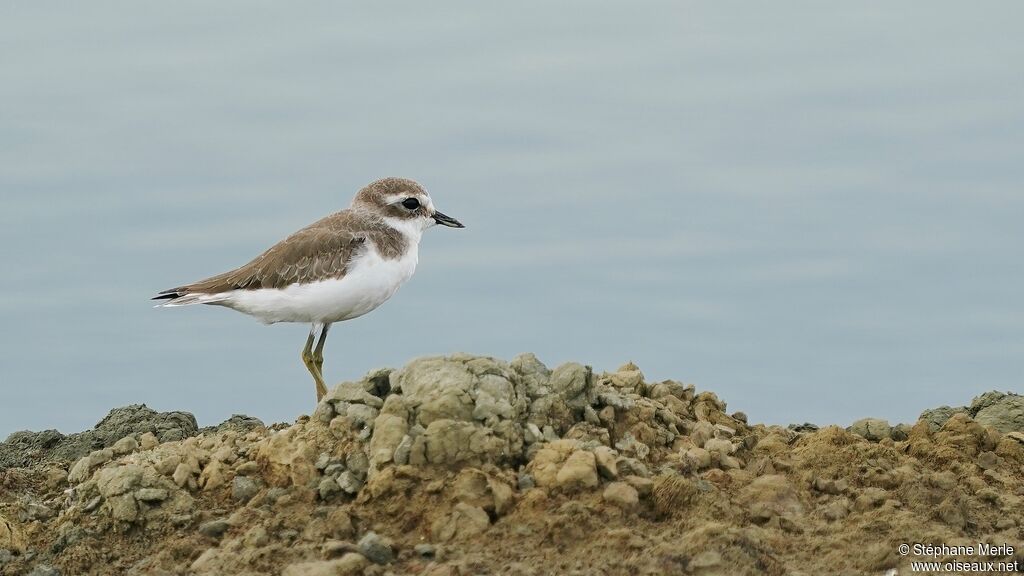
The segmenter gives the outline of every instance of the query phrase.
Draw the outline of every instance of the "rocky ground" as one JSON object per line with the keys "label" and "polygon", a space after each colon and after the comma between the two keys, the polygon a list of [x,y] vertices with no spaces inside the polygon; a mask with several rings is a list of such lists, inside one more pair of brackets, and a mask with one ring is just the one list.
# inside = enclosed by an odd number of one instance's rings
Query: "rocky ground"
{"label": "rocky ground", "polygon": [[[313,413],[291,425],[266,426],[253,418],[235,417],[219,426],[200,430],[189,413],[156,413],[141,405],[114,410],[91,431],[66,437],[54,431],[16,434],[0,445],[0,573],[35,575],[126,574],[443,575],[494,574],[910,574],[913,560],[1018,561],[1023,565],[1024,396],[985,393],[968,407],[930,410],[916,424],[891,426],[882,420],[861,420],[849,428],[753,425],[714,395],[674,381],[648,382],[635,365],[600,375],[577,363],[549,369],[528,353],[509,362],[471,355],[420,359],[397,371],[381,370],[335,388]],[[980,554],[899,555],[901,543],[1012,546]]]}

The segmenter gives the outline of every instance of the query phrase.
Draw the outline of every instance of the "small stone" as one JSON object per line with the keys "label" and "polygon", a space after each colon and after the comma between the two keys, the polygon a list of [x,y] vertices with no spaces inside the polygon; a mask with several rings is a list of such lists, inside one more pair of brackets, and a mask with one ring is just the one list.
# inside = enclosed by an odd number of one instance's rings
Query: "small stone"
{"label": "small stone", "polygon": [[192,477],[192,469],[187,463],[180,463],[175,469],[172,477],[175,483],[180,487],[184,487]]}
{"label": "small stone", "polygon": [[394,450],[393,461],[398,465],[404,465],[409,463],[409,459],[413,443],[412,437],[408,435],[405,435]]}
{"label": "small stone", "polygon": [[977,462],[978,466],[984,470],[988,470],[996,468],[998,464],[998,457],[993,451],[986,451],[978,455]]}
{"label": "small stone", "polygon": [[351,542],[343,540],[331,540],[321,545],[321,553],[325,559],[332,559],[341,557],[348,553],[359,552],[359,549],[357,545]]}
{"label": "small stone", "polygon": [[420,558],[427,559],[432,559],[436,557],[437,549],[435,545],[429,544],[419,544],[414,547],[415,552]]}
{"label": "small stone", "polygon": [[139,443],[140,447],[144,450],[151,450],[159,445],[159,441],[155,435],[151,432],[146,432],[139,436]]}
{"label": "small stone", "polygon": [[103,500],[103,496],[96,496],[85,505],[83,511],[87,513],[91,513],[99,507]]}
{"label": "small stone", "polygon": [[653,493],[654,487],[654,481],[648,478],[634,475],[625,476],[623,480],[637,491],[640,496],[643,497],[649,496]]}
{"label": "small stone", "polygon": [[339,475],[336,481],[341,490],[348,494],[353,495],[358,493],[363,488],[363,483],[352,471],[346,471]]}
{"label": "small stone", "polygon": [[166,500],[169,496],[167,489],[151,488],[143,488],[135,491],[135,498],[140,501],[145,502],[157,502]]}
{"label": "small stone", "polygon": [[625,511],[630,512],[635,510],[639,503],[639,498],[637,490],[625,482],[611,482],[606,488],[603,493],[603,497],[604,501]]}
{"label": "small stone", "polygon": [[252,499],[258,493],[261,488],[260,484],[255,478],[244,476],[236,476],[233,481],[232,486],[232,497],[237,501],[245,503]]}
{"label": "small stone", "polygon": [[125,436],[113,444],[112,449],[115,455],[124,455],[129,454],[139,449],[139,442],[132,436]]}
{"label": "small stone", "polygon": [[318,488],[318,492],[321,499],[326,500],[339,493],[342,491],[336,480],[333,478],[325,477],[319,483]]}
{"label": "small stone", "polygon": [[360,481],[365,479],[370,466],[369,460],[366,455],[366,454],[361,451],[355,451],[346,456],[346,465],[347,469],[357,476]]}
{"label": "small stone", "polygon": [[138,506],[134,497],[130,494],[122,494],[108,499],[107,503],[112,517],[116,520],[127,522],[132,522],[138,517]]}
{"label": "small stone", "polygon": [[735,447],[729,440],[718,438],[711,438],[706,441],[703,447],[709,452],[713,453],[717,453],[721,455],[730,455],[735,451]]}
{"label": "small stone", "polygon": [[696,470],[704,469],[710,467],[712,462],[711,453],[706,449],[699,447],[692,447],[685,452],[685,456],[693,465]]}
{"label": "small stone", "polygon": [[258,473],[259,468],[257,463],[253,461],[245,461],[237,466],[235,470],[236,474],[240,476],[250,476],[254,475]]}
{"label": "small stone", "polygon": [[886,490],[875,487],[869,487],[864,489],[860,495],[854,500],[854,509],[859,512],[863,512],[879,506],[888,498],[888,494]]}
{"label": "small stone", "polygon": [[846,431],[862,437],[870,441],[876,442],[891,437],[891,427],[886,420],[875,418],[866,418],[855,421]]}
{"label": "small stone", "polygon": [[571,489],[585,487],[596,487],[599,483],[596,466],[596,460],[593,453],[583,450],[577,450],[570,455],[556,475],[556,482],[560,487]]}
{"label": "small stone", "polygon": [[606,446],[599,446],[593,450],[596,463],[597,469],[601,476],[607,479],[613,480],[618,478],[618,468],[616,462],[616,454],[612,449]]}
{"label": "small stone", "polygon": [[712,568],[721,565],[722,561],[721,555],[717,551],[711,550],[707,550],[698,554],[692,559],[688,565],[689,570],[696,571]]}
{"label": "small stone", "polygon": [[22,518],[26,520],[39,521],[44,521],[54,516],[56,514],[50,508],[45,505],[33,502],[28,503],[23,505],[22,512]]}
{"label": "small stone", "polygon": [[61,576],[61,572],[56,568],[46,565],[40,565],[36,566],[32,571],[27,574],[27,576]]}
{"label": "small stone", "polygon": [[199,533],[210,538],[218,538],[224,534],[231,527],[228,521],[224,519],[217,519],[201,524],[198,529]]}
{"label": "small stone", "polygon": [[517,486],[520,491],[525,491],[534,488],[536,485],[535,481],[532,475],[525,473],[520,473],[517,478]]}
{"label": "small stone", "polygon": [[378,564],[386,564],[390,563],[395,559],[390,540],[383,538],[371,531],[364,535],[360,540],[358,544],[359,551],[368,559],[372,562]]}

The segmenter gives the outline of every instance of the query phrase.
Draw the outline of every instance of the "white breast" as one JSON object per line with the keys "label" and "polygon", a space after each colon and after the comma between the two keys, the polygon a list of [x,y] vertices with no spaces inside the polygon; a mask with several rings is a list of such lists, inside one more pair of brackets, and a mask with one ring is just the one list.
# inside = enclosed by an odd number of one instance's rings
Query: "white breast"
{"label": "white breast", "polygon": [[369,245],[367,251],[352,261],[345,276],[340,279],[291,286],[281,289],[239,290],[221,304],[256,317],[266,323],[287,322],[330,323],[352,319],[370,312],[388,300],[414,273],[418,260],[418,242],[413,242],[408,245],[406,253],[400,258],[390,260],[382,258],[373,245]]}

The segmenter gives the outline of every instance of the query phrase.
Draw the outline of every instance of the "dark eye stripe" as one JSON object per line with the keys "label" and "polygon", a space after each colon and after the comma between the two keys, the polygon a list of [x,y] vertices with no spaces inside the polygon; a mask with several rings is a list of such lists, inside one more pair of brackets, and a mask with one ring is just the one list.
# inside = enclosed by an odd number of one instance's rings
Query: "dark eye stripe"
{"label": "dark eye stripe", "polygon": [[409,210],[413,210],[417,209],[420,205],[419,201],[415,198],[407,198],[401,203],[405,208]]}

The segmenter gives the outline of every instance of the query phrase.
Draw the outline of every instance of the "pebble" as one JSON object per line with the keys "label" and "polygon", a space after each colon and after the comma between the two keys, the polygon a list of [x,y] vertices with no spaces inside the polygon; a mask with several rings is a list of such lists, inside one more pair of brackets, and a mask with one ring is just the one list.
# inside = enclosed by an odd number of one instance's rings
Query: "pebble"
{"label": "pebble", "polygon": [[237,501],[244,503],[252,499],[259,491],[261,487],[259,482],[253,478],[245,476],[239,476],[234,478],[232,485],[232,497]]}
{"label": "pebble", "polygon": [[630,512],[635,511],[639,503],[639,498],[637,490],[625,482],[612,482],[608,484],[603,493],[603,497],[604,501],[625,511]]}
{"label": "pebble", "polygon": [[61,576],[61,572],[56,568],[46,565],[37,565],[32,571],[27,574],[27,576]]}
{"label": "pebble", "polygon": [[431,544],[419,544],[414,547],[415,553],[420,557],[426,559],[432,559],[436,557],[437,547]]}
{"label": "pebble", "polygon": [[213,538],[218,538],[224,534],[230,527],[229,522],[223,519],[217,519],[201,524],[198,529],[199,533],[205,536]]}
{"label": "pebble", "polygon": [[363,483],[352,471],[345,471],[339,475],[336,481],[341,490],[348,494],[353,495],[357,493],[362,489]]}
{"label": "pebble", "polygon": [[386,564],[390,563],[395,559],[390,540],[383,538],[372,531],[365,534],[359,541],[358,546],[359,550],[367,559],[376,564]]}
{"label": "pebble", "polygon": [[125,436],[113,444],[112,449],[115,455],[124,455],[132,453],[139,449],[139,442],[132,436]]}

